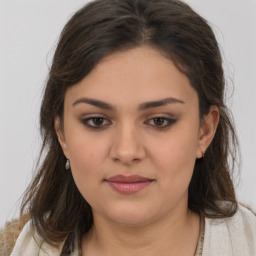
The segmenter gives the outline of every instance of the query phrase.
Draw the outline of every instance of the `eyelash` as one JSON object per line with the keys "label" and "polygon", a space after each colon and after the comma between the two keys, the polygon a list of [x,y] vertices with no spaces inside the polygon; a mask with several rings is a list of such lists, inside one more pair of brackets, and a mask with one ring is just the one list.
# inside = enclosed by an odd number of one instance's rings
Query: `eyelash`
{"label": "eyelash", "polygon": [[[82,124],[86,126],[91,129],[102,129],[111,124],[112,122],[109,120],[103,117],[97,116],[91,116],[93,117],[86,118],[82,120]],[[177,121],[177,119],[158,116],[160,117],[155,117],[151,118],[145,122],[144,123],[149,125],[156,129],[167,129]],[[160,121],[161,124],[160,125],[156,125],[155,123],[156,121]],[[95,121],[101,121],[101,123],[97,125],[96,123],[95,125]],[[152,121],[155,124],[151,124]],[[89,122],[94,122],[90,124]]]}
{"label": "eyelash", "polygon": [[[107,119],[103,117],[97,116],[92,116],[94,117],[90,117],[82,120],[82,123],[89,128],[94,129],[102,129],[103,127],[112,124],[110,123],[112,122]],[[97,120],[97,121],[101,120],[103,121],[103,125],[101,124],[102,125],[97,125],[96,123],[96,126],[94,122],[94,124],[89,124],[90,121],[93,122]],[[107,124],[104,124],[104,122],[106,122],[107,120]]]}
{"label": "eyelash", "polygon": [[[177,121],[177,119],[164,117],[160,116],[158,117],[154,117],[145,122],[147,124],[148,124],[157,129],[167,129]],[[159,122],[161,119],[161,123],[165,125],[156,125],[155,123],[158,119]],[[154,123],[154,124],[150,124],[150,121],[153,121]]]}

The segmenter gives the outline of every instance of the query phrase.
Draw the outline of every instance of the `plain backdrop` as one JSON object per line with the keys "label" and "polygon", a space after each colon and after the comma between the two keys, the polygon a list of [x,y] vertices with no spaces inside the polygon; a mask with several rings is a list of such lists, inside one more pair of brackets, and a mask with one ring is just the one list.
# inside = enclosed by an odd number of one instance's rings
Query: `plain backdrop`
{"label": "plain backdrop", "polygon": [[[59,34],[64,25],[73,13],[88,1],[76,0],[46,0],[42,1],[30,0],[0,0],[0,226],[3,226],[5,222],[18,214],[18,202],[31,178],[32,172],[34,170],[41,143],[39,132],[38,116],[42,92],[47,76],[48,71]],[[227,103],[233,112],[240,141],[242,158],[240,183],[236,186],[239,200],[256,210],[256,171],[255,166],[256,148],[256,47],[256,0],[187,0],[195,10],[208,20],[217,36],[223,56],[228,86]]]}

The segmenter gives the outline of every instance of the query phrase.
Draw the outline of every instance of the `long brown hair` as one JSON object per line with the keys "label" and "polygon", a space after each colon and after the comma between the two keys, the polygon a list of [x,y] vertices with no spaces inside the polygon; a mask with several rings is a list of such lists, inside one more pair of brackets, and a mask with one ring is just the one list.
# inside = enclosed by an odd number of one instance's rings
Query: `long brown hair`
{"label": "long brown hair", "polygon": [[230,114],[224,102],[225,81],[223,72],[221,55],[213,31],[205,20],[191,9],[187,4],[177,0],[97,0],[88,4],[74,14],[62,31],[53,60],[45,90],[41,107],[40,118],[41,132],[43,140],[42,151],[43,158],[36,174],[24,197],[21,213],[28,212],[38,233],[49,243],[57,243],[77,231],[81,234],[87,232],[93,224],[93,218],[91,208],[79,192],[74,182],[71,172],[65,170],[65,163],[66,159],[59,144],[54,127],[54,120],[57,115],[62,119],[63,113],[64,98],[67,88],[73,86],[83,79],[97,64],[104,57],[116,51],[129,49],[142,45],[148,45],[157,49],[174,62],[178,69],[188,77],[192,86],[198,93],[201,118],[208,113],[210,105],[216,105],[220,112],[220,119],[216,134],[203,159],[196,161],[193,175],[189,188],[189,208],[193,211],[211,218],[215,218],[232,216],[236,212],[237,206],[233,183],[231,178],[236,155],[237,141]]}

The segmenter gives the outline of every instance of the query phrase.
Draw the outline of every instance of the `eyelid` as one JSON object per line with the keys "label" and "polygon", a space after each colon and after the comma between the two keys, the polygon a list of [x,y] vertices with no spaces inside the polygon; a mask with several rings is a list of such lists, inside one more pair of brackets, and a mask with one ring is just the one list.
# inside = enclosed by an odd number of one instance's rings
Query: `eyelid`
{"label": "eyelid", "polygon": [[[173,114],[167,113],[157,113],[149,116],[145,116],[144,122],[143,123],[149,126],[154,129],[157,129],[162,130],[170,128],[178,119]],[[90,114],[83,116],[80,118],[80,122],[87,128],[94,130],[98,130],[107,128],[109,125],[113,124],[113,119],[102,114],[97,114],[93,113],[95,114]],[[88,122],[93,122],[93,119],[103,119],[102,124],[100,122],[99,125],[91,123],[91,124]],[[160,125],[154,124],[155,119],[163,119],[163,125],[159,124]]]}
{"label": "eyelid", "polygon": [[[176,123],[178,119],[173,117],[173,116],[168,115],[168,117],[163,115],[157,115],[153,116],[145,121],[144,123],[151,126],[152,128],[157,129],[167,129],[175,123]],[[153,121],[155,119],[164,119],[165,123],[166,122],[168,123],[162,126],[154,125],[155,124],[150,124],[150,121]]]}
{"label": "eyelid", "polygon": [[[113,123],[110,120],[110,119],[98,114],[99,115],[93,115],[86,117],[81,118],[81,123],[88,128],[93,129],[103,129],[107,127],[105,126],[108,126]],[[93,121],[93,119],[103,119],[103,124],[98,126],[97,125],[89,124],[89,121]],[[104,125],[104,121],[105,122],[107,121],[107,125],[106,122]]]}

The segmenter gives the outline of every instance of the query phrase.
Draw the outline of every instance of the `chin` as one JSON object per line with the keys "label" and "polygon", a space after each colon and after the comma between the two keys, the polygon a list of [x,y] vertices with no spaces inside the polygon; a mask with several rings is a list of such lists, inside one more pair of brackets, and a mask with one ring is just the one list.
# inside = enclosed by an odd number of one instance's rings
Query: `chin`
{"label": "chin", "polygon": [[108,217],[110,219],[114,222],[120,225],[127,226],[142,226],[147,224],[157,218],[156,213],[152,212],[152,209],[150,210],[144,208],[143,210],[141,207],[134,208],[136,207],[130,207],[126,206],[125,208],[118,209],[112,210],[114,211],[109,212]]}

